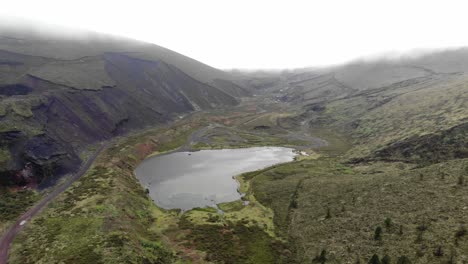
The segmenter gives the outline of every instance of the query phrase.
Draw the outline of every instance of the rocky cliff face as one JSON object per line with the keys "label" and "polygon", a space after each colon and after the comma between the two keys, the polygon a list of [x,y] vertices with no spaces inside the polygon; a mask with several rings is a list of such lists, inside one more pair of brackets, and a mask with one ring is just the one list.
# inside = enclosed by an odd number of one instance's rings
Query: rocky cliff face
{"label": "rocky cliff face", "polygon": [[81,162],[79,151],[92,144],[135,129],[167,122],[180,115],[197,110],[236,105],[238,96],[247,96],[249,92],[233,82],[227,74],[179,54],[157,46],[139,42],[92,34],[84,41],[80,39],[62,39],[52,35],[40,35],[32,31],[5,29],[0,28],[0,185],[49,184],[58,176],[77,169]]}

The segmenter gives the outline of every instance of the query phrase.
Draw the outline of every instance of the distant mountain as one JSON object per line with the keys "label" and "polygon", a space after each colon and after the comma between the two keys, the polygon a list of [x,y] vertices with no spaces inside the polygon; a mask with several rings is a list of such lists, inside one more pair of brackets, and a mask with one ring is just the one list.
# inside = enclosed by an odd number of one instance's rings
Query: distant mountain
{"label": "distant mountain", "polygon": [[356,162],[370,160],[392,160],[436,162],[449,159],[467,157],[468,147],[466,141],[468,118],[468,48],[460,48],[429,53],[418,57],[405,57],[397,59],[364,60],[327,68],[296,69],[291,71],[236,73],[244,84],[259,93],[272,94],[278,100],[289,104],[291,108],[303,112],[296,124],[307,121],[311,127],[330,127],[352,137],[355,147],[346,154]]}
{"label": "distant mountain", "polygon": [[360,91],[376,89],[386,87],[400,82],[439,75],[446,74],[444,75],[468,73],[468,48],[455,49],[440,51],[436,51],[417,57],[404,57],[400,59],[361,60],[342,65],[325,68],[320,68],[302,69],[291,72],[282,73],[283,79],[283,87],[277,87],[287,91],[286,95],[291,101],[307,103],[307,102],[320,101],[324,97],[330,99],[358,93]]}
{"label": "distant mountain", "polygon": [[13,27],[0,26],[0,143],[0,184],[23,184],[29,182],[41,182],[50,175],[62,174],[77,168],[81,162],[77,152],[84,147],[97,141],[109,138],[130,130],[167,122],[177,116],[197,110],[236,105],[239,97],[250,95],[249,91],[233,82],[234,78],[227,73],[172,51],[156,45],[124,38],[89,32],[58,34],[48,30],[44,32],[27,26]]}
{"label": "distant mountain", "polygon": [[468,119],[468,49],[463,48],[432,53],[420,57],[395,60],[361,61],[331,68],[306,70],[299,73],[291,73],[283,75],[281,85],[276,85],[280,100],[296,105],[301,105],[305,113],[301,116],[313,126],[330,126],[352,136],[355,146],[347,155],[357,162],[365,160],[385,160],[429,162],[438,162],[455,158],[467,157],[468,147],[466,138]]}

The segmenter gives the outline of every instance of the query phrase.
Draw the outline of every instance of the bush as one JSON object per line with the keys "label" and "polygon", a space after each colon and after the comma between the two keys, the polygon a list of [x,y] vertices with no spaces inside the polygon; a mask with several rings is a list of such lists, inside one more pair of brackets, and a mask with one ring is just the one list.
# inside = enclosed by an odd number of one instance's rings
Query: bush
{"label": "bush", "polygon": [[458,180],[458,185],[459,185],[463,186],[464,184],[464,176],[463,175],[459,175]]}
{"label": "bush", "polygon": [[416,239],[415,242],[417,243],[421,243],[423,240],[423,233],[421,230],[420,233],[419,231]]}
{"label": "bush", "polygon": [[129,242],[129,238],[127,234],[123,232],[115,231],[109,234],[106,241],[110,247],[122,247],[127,243]]}
{"label": "bush", "polygon": [[402,256],[398,258],[397,263],[398,264],[411,264],[411,262],[406,256]]}
{"label": "bush", "polygon": [[327,208],[326,217],[324,218],[329,219],[331,218],[331,215],[330,208]]}
{"label": "bush", "polygon": [[428,229],[427,225],[423,224],[422,224],[418,226],[417,229],[418,231],[422,232],[427,230]]}
{"label": "bush", "polygon": [[297,207],[297,202],[294,198],[293,200],[291,200],[290,204],[290,208],[295,209],[297,209],[298,205]]}
{"label": "bush", "polygon": [[381,262],[378,256],[379,255],[374,254],[371,258],[368,263],[371,264],[381,264]]}
{"label": "bush", "polygon": [[381,239],[382,241],[382,229],[379,225],[375,230],[374,235],[374,240],[380,241]]}
{"label": "bush", "polygon": [[34,191],[28,190],[11,191],[6,188],[0,187],[0,221],[7,221],[12,220],[16,218],[24,212],[32,205],[38,200],[39,196]]}
{"label": "bush", "polygon": [[455,245],[458,246],[458,242],[460,238],[466,235],[467,231],[465,227],[463,226],[462,225],[458,231],[456,231],[455,236]]}
{"label": "bush", "polygon": [[391,218],[389,218],[387,217],[384,222],[385,223],[385,227],[388,228],[390,228],[392,226],[392,222]]}
{"label": "bush", "polygon": [[444,253],[442,247],[443,246],[437,246],[433,253],[435,255],[433,256],[440,257],[444,255]]}
{"label": "bush", "polygon": [[322,250],[319,256],[315,257],[313,260],[314,263],[325,263],[327,261],[326,254],[326,250]]}
{"label": "bush", "polygon": [[391,262],[391,258],[387,255],[386,255],[382,258],[381,263],[384,264],[390,264]]}

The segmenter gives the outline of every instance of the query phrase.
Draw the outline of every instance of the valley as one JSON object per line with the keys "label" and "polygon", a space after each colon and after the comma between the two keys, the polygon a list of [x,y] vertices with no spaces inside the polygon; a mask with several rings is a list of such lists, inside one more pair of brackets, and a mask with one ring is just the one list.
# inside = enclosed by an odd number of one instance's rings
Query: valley
{"label": "valley", "polygon": [[[260,96],[254,99],[247,99],[237,107],[220,113],[207,111],[195,113],[165,128],[150,129],[121,139],[101,156],[89,172],[54,202],[42,215],[29,224],[13,245],[11,263],[30,262],[39,258],[44,263],[67,260],[68,255],[80,256],[82,262],[140,262],[146,259],[155,262],[222,262],[226,263],[319,262],[323,251],[328,262],[337,263],[344,259],[365,261],[375,254],[381,257],[387,256],[395,260],[407,258],[420,263],[439,263],[440,259],[465,258],[464,252],[468,245],[463,236],[456,236],[464,222],[465,183],[467,159],[439,162],[429,166],[407,161],[357,161],[349,151],[358,148],[349,142],[353,134],[341,134],[330,125],[315,126],[305,114],[290,112],[292,108],[277,102],[271,105],[271,99]],[[254,146],[284,146],[296,148],[307,153],[292,162],[237,176],[248,204],[238,201],[217,205],[225,212],[221,216],[216,209],[202,208],[183,212],[158,208],[152,201],[133,175],[134,168],[147,156],[170,151],[248,147]],[[67,242],[83,224],[88,232],[72,245]],[[378,240],[374,238],[377,227],[384,229]],[[433,253],[440,247],[444,255],[436,258]],[[288,112],[276,112],[271,109],[288,109]],[[432,208],[440,208],[437,215]],[[77,255],[70,252],[84,252]],[[91,256],[89,246],[93,247]]]}
{"label": "valley", "polygon": [[[0,233],[4,234],[27,211],[48,199],[50,203],[25,224],[12,242],[7,263],[463,263],[468,261],[467,209],[468,197],[468,50],[462,49],[435,53],[421,57],[396,60],[362,61],[327,68],[284,71],[230,72],[218,70],[179,54],[155,45],[109,36],[91,35],[85,44],[72,39],[52,38],[6,31],[0,38]],[[164,209],[153,202],[150,190],[139,182],[134,172],[147,158],[199,150],[244,149],[262,147],[282,147],[295,149],[299,154],[291,161],[252,171],[240,171],[236,177],[242,197],[210,207],[177,209]]]}

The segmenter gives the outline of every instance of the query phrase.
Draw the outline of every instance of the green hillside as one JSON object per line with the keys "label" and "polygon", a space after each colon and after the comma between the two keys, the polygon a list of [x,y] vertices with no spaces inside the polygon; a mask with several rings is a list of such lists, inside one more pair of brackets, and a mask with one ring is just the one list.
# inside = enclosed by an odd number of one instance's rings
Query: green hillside
{"label": "green hillside", "polygon": [[[359,61],[327,68],[248,72],[223,72],[161,47],[131,40],[91,33],[74,36],[42,35],[35,31],[0,29],[0,232],[51,189],[46,188],[62,180],[92,154],[99,142],[108,141],[111,146],[98,156],[91,169],[32,219],[14,241],[9,259],[10,263],[397,263],[468,263],[468,217],[468,49],[457,49],[395,60]],[[241,200],[217,205],[223,214],[212,208],[198,208],[184,212],[159,208],[134,176],[134,170],[146,157],[177,149],[192,150],[249,147],[253,146],[284,146],[296,148],[300,154],[294,161],[235,176],[244,195]]]}
{"label": "green hillside", "polygon": [[95,143],[144,127],[164,124],[191,112],[235,105],[239,102],[238,98],[250,94],[248,90],[234,83],[228,74],[156,45],[89,32],[77,32],[73,35],[42,32],[24,27],[8,28],[0,26],[0,140],[2,144],[2,165],[0,169],[0,185],[15,185],[48,186],[57,180],[57,176],[75,171],[81,162],[80,153]]}

